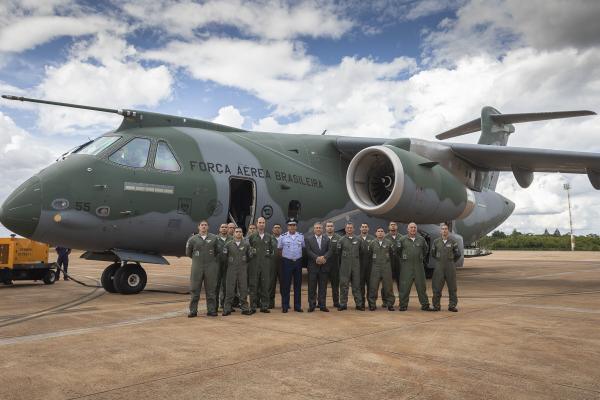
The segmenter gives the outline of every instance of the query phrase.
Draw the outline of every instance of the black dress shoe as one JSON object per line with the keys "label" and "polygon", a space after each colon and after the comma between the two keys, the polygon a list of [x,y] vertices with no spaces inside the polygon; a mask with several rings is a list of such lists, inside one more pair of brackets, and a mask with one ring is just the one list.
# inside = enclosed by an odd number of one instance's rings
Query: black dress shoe
{"label": "black dress shoe", "polygon": [[340,304],[338,303],[334,303],[334,307],[337,308],[341,307],[340,306]]}
{"label": "black dress shoe", "polygon": [[400,311],[402,312],[407,311],[407,307],[400,307],[399,310]]}
{"label": "black dress shoe", "polygon": [[288,309],[287,308],[283,308],[282,311],[282,313],[288,313]]}
{"label": "black dress shoe", "polygon": [[192,318],[197,317],[197,312],[189,312],[188,314],[188,318]]}
{"label": "black dress shoe", "polygon": [[329,312],[329,309],[326,307],[320,307],[320,311],[325,312]]}
{"label": "black dress shoe", "polygon": [[337,311],[342,311],[347,310],[347,306],[345,305],[339,305],[337,309],[339,310]]}
{"label": "black dress shoe", "polygon": [[301,313],[305,311],[301,308],[297,308],[299,309],[294,309],[295,312],[300,312]]}
{"label": "black dress shoe", "polygon": [[244,310],[243,312],[242,310],[242,315],[246,315],[248,316],[253,314],[251,310]]}
{"label": "black dress shoe", "polygon": [[270,313],[269,309],[265,308],[259,310],[261,311],[259,312],[264,313]]}
{"label": "black dress shoe", "polygon": [[216,311],[214,312],[207,312],[207,316],[214,317],[216,317],[218,315]]}
{"label": "black dress shoe", "polygon": [[458,312],[458,309],[455,307],[450,307],[449,306],[448,311],[453,312]]}
{"label": "black dress shoe", "polygon": [[395,311],[395,308],[393,306],[389,306],[387,307],[388,311]]}
{"label": "black dress shoe", "polygon": [[428,305],[424,306],[422,306],[421,309],[421,311],[433,311],[433,309]]}
{"label": "black dress shoe", "polygon": [[308,312],[311,313],[309,312],[314,312],[315,308],[316,307],[309,307]]}
{"label": "black dress shoe", "polygon": [[369,306],[369,310],[371,311],[375,311],[376,310],[376,306]]}
{"label": "black dress shoe", "polygon": [[365,307],[363,306],[357,306],[354,308],[358,311],[365,311]]}
{"label": "black dress shoe", "polygon": [[231,311],[224,311],[222,314],[222,316],[227,316],[231,315]]}
{"label": "black dress shoe", "polygon": [[435,307],[435,305],[432,309],[432,311],[436,312],[440,311],[441,308],[439,307]]}

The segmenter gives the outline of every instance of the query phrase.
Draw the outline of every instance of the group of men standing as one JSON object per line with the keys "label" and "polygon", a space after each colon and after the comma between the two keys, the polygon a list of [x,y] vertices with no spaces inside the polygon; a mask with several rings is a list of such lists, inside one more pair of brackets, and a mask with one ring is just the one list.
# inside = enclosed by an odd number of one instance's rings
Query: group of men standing
{"label": "group of men standing", "polygon": [[293,218],[287,221],[288,232],[281,234],[281,225],[275,224],[271,233],[266,232],[266,220],[261,217],[248,230],[245,238],[242,229],[231,223],[220,226],[218,235],[209,233],[207,220],[199,222],[199,233],[189,239],[186,248],[186,255],[192,258],[190,317],[196,317],[201,287],[205,286],[208,316],[217,316],[218,307],[222,307],[224,316],[230,315],[238,305],[244,315],[251,315],[258,310],[268,314],[274,307],[276,281],[279,276],[282,312],[286,313],[291,309],[290,298],[292,283],[294,289],[293,308],[294,312],[303,312],[301,294],[303,260],[308,268],[308,312],[319,310],[329,312],[326,302],[327,285],[331,284],[334,307],[339,311],[346,311],[350,288],[357,310],[377,310],[376,301],[380,290],[383,307],[395,311],[394,281],[398,287],[400,312],[407,310],[411,288],[415,285],[422,311],[439,311],[442,288],[447,284],[449,295],[449,311],[457,312],[456,277],[454,264],[460,256],[460,250],[456,241],[450,238],[447,225],[441,224],[441,236],[432,243],[432,256],[437,262],[432,281],[433,295],[431,307],[427,293],[424,263],[429,254],[429,247],[425,239],[418,233],[416,223],[409,223],[406,235],[399,235],[396,222],[391,222],[387,234],[381,226],[376,229],[375,236],[371,235],[367,224],[361,224],[359,234],[355,234],[353,222],[346,223],[344,236],[337,234],[331,221],[326,222],[324,233],[322,223],[314,223],[312,234],[307,237],[296,231],[297,223]]}

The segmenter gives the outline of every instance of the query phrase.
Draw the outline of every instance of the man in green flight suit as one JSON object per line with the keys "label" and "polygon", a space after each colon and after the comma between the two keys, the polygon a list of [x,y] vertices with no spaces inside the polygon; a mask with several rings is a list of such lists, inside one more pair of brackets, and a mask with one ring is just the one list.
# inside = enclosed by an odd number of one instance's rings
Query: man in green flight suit
{"label": "man in green flight suit", "polygon": [[376,311],[377,292],[379,288],[379,282],[382,281],[383,303],[389,311],[394,311],[394,306],[395,298],[393,290],[392,265],[392,261],[395,250],[395,245],[391,240],[385,237],[384,228],[380,227],[376,229],[376,238],[369,243],[368,251],[372,260],[369,282],[368,301],[370,311]]}
{"label": "man in green flight suit", "polygon": [[[217,308],[224,306],[225,293],[226,285],[226,269],[227,263],[222,257],[218,257],[219,270],[218,271],[216,294],[217,296]],[[228,232],[228,228],[226,223],[222,223],[219,228],[219,233],[217,236],[217,254],[220,255],[225,244],[229,238],[227,232]]]}
{"label": "man in green flight suit", "polygon": [[266,225],[266,219],[263,217],[259,217],[256,225],[257,231],[249,236],[248,240],[251,248],[252,258],[250,262],[248,271],[249,275],[249,283],[250,305],[252,311],[255,312],[257,306],[260,306],[260,311],[264,313],[269,313],[269,303],[270,299],[269,294],[274,254],[277,248],[277,242],[272,235],[265,231]]}
{"label": "man in green flight suit", "polygon": [[250,315],[253,313],[249,308],[247,300],[248,296],[247,275],[248,261],[251,255],[250,247],[247,241],[243,237],[243,233],[242,228],[236,227],[234,231],[234,235],[233,239],[227,242],[224,247],[221,256],[227,259],[226,295],[223,312],[222,316],[227,316],[231,314],[232,310],[232,302],[235,295],[235,291],[236,285],[239,289],[240,303],[243,315]]}
{"label": "man in green flight suit", "polygon": [[[388,232],[385,237],[392,241],[394,245],[394,249],[397,250],[400,248],[400,240],[402,236],[398,231],[398,224],[394,221],[390,221],[388,228]],[[400,283],[399,279],[400,271],[400,254],[396,250],[392,258],[392,278],[398,289],[398,292],[400,289]],[[384,292],[382,286],[382,293],[381,291],[382,300],[385,300]],[[393,291],[393,285],[392,288]]]}
{"label": "man in green flight suit", "polygon": [[[272,260],[271,281],[269,291],[269,309],[274,309],[275,305],[275,295],[277,282],[280,276],[281,265],[282,263],[281,255],[279,251],[276,251]],[[272,235],[276,244],[281,234],[281,224],[275,223],[272,228]]]}
{"label": "man in green flight suit", "polygon": [[199,232],[188,239],[186,246],[186,256],[192,258],[192,263],[190,279],[190,285],[191,299],[189,307],[189,318],[196,317],[202,284],[204,283],[206,295],[207,311],[207,316],[217,316],[217,297],[216,290],[217,286],[218,264],[217,236],[208,232],[208,223],[205,219],[198,224]]}
{"label": "man in green flight suit", "polygon": [[428,253],[428,246],[425,240],[422,236],[417,234],[417,225],[412,221],[408,226],[408,234],[404,236],[400,239],[400,252],[401,256],[400,279],[400,306],[399,311],[406,311],[408,306],[410,292],[414,281],[422,311],[432,311],[426,290],[426,279],[423,262]]}
{"label": "man in green flight suit", "polygon": [[363,245],[358,237],[354,235],[354,223],[348,222],[345,227],[346,235],[338,242],[338,253],[341,259],[340,270],[340,305],[337,311],[342,311],[347,309],[349,286],[351,281],[352,292],[356,306],[356,310],[365,311],[364,300],[361,295],[360,284],[360,256],[363,251]]}
{"label": "man in green flight suit", "polygon": [[372,241],[375,240],[375,236],[369,233],[369,225],[366,223],[362,223],[360,227],[360,235],[358,236],[363,246],[363,251],[361,255],[360,262],[360,281],[361,295],[363,299],[363,303],[367,298],[369,287],[369,282],[370,278],[372,261],[369,252],[369,246]]}
{"label": "man in green flight suit", "polygon": [[334,307],[338,308],[340,307],[339,298],[339,286],[340,278],[339,274],[340,268],[340,263],[338,251],[338,244],[342,237],[342,236],[336,233],[335,230],[333,221],[327,221],[325,226],[326,234],[330,241],[330,245],[332,250],[332,253],[326,262],[326,264],[329,270],[329,280],[331,284],[333,301]]}
{"label": "man in green flight suit", "polygon": [[457,242],[453,239],[449,237],[449,227],[445,224],[441,224],[440,228],[441,232],[441,237],[434,240],[432,247],[432,255],[437,262],[433,275],[432,282],[433,295],[432,300],[434,311],[439,311],[441,308],[440,302],[443,288],[446,282],[448,286],[449,302],[448,310],[452,312],[457,312],[457,287],[455,262],[460,259],[461,253]]}

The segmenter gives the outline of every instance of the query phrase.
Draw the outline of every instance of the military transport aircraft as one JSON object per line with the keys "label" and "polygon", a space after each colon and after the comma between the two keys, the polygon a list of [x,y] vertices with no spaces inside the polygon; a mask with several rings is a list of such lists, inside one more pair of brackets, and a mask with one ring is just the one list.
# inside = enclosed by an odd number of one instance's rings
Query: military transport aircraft
{"label": "military transport aircraft", "polygon": [[374,137],[378,132],[361,132],[365,137],[354,137],[253,132],[195,119],[135,110],[119,110],[2,95],[6,99],[41,103],[121,114],[124,118],[118,128],[72,150],[19,186],[5,201],[0,210],[0,222],[9,229],[26,237],[51,244],[86,250],[82,258],[111,262],[100,278],[106,291],[130,294],[144,290],[147,278],[141,263],[169,264],[163,255],[183,256],[187,238],[195,231],[199,220],[207,219],[213,228],[225,221],[233,221],[244,229],[261,215],[273,224],[296,216],[300,231],[307,231],[315,221],[333,220],[340,231],[347,221],[367,222],[372,226],[387,226],[387,221],[417,222],[424,237],[433,238],[439,234],[438,223],[447,222],[459,243],[471,243],[499,226],[515,210],[512,202],[494,191],[500,171],[512,171],[519,185],[525,188],[532,183],[534,171],[587,174],[593,187],[600,190],[600,154],[527,148],[505,147],[516,123],[596,114],[590,111],[572,111],[518,114],[502,114],[490,107],[484,107],[479,118],[438,135],[439,140],[482,131],[478,144],[447,143],[405,138],[386,139]]}

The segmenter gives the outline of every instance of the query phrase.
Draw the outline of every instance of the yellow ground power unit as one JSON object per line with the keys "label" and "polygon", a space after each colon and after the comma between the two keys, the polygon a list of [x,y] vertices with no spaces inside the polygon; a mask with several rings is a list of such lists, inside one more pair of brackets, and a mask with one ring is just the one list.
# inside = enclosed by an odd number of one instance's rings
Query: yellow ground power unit
{"label": "yellow ground power unit", "polygon": [[47,284],[53,284],[56,279],[57,267],[55,263],[48,263],[49,253],[49,246],[46,244],[22,238],[9,237],[11,238],[0,238],[0,281],[7,285],[12,284],[12,280],[40,280]]}

